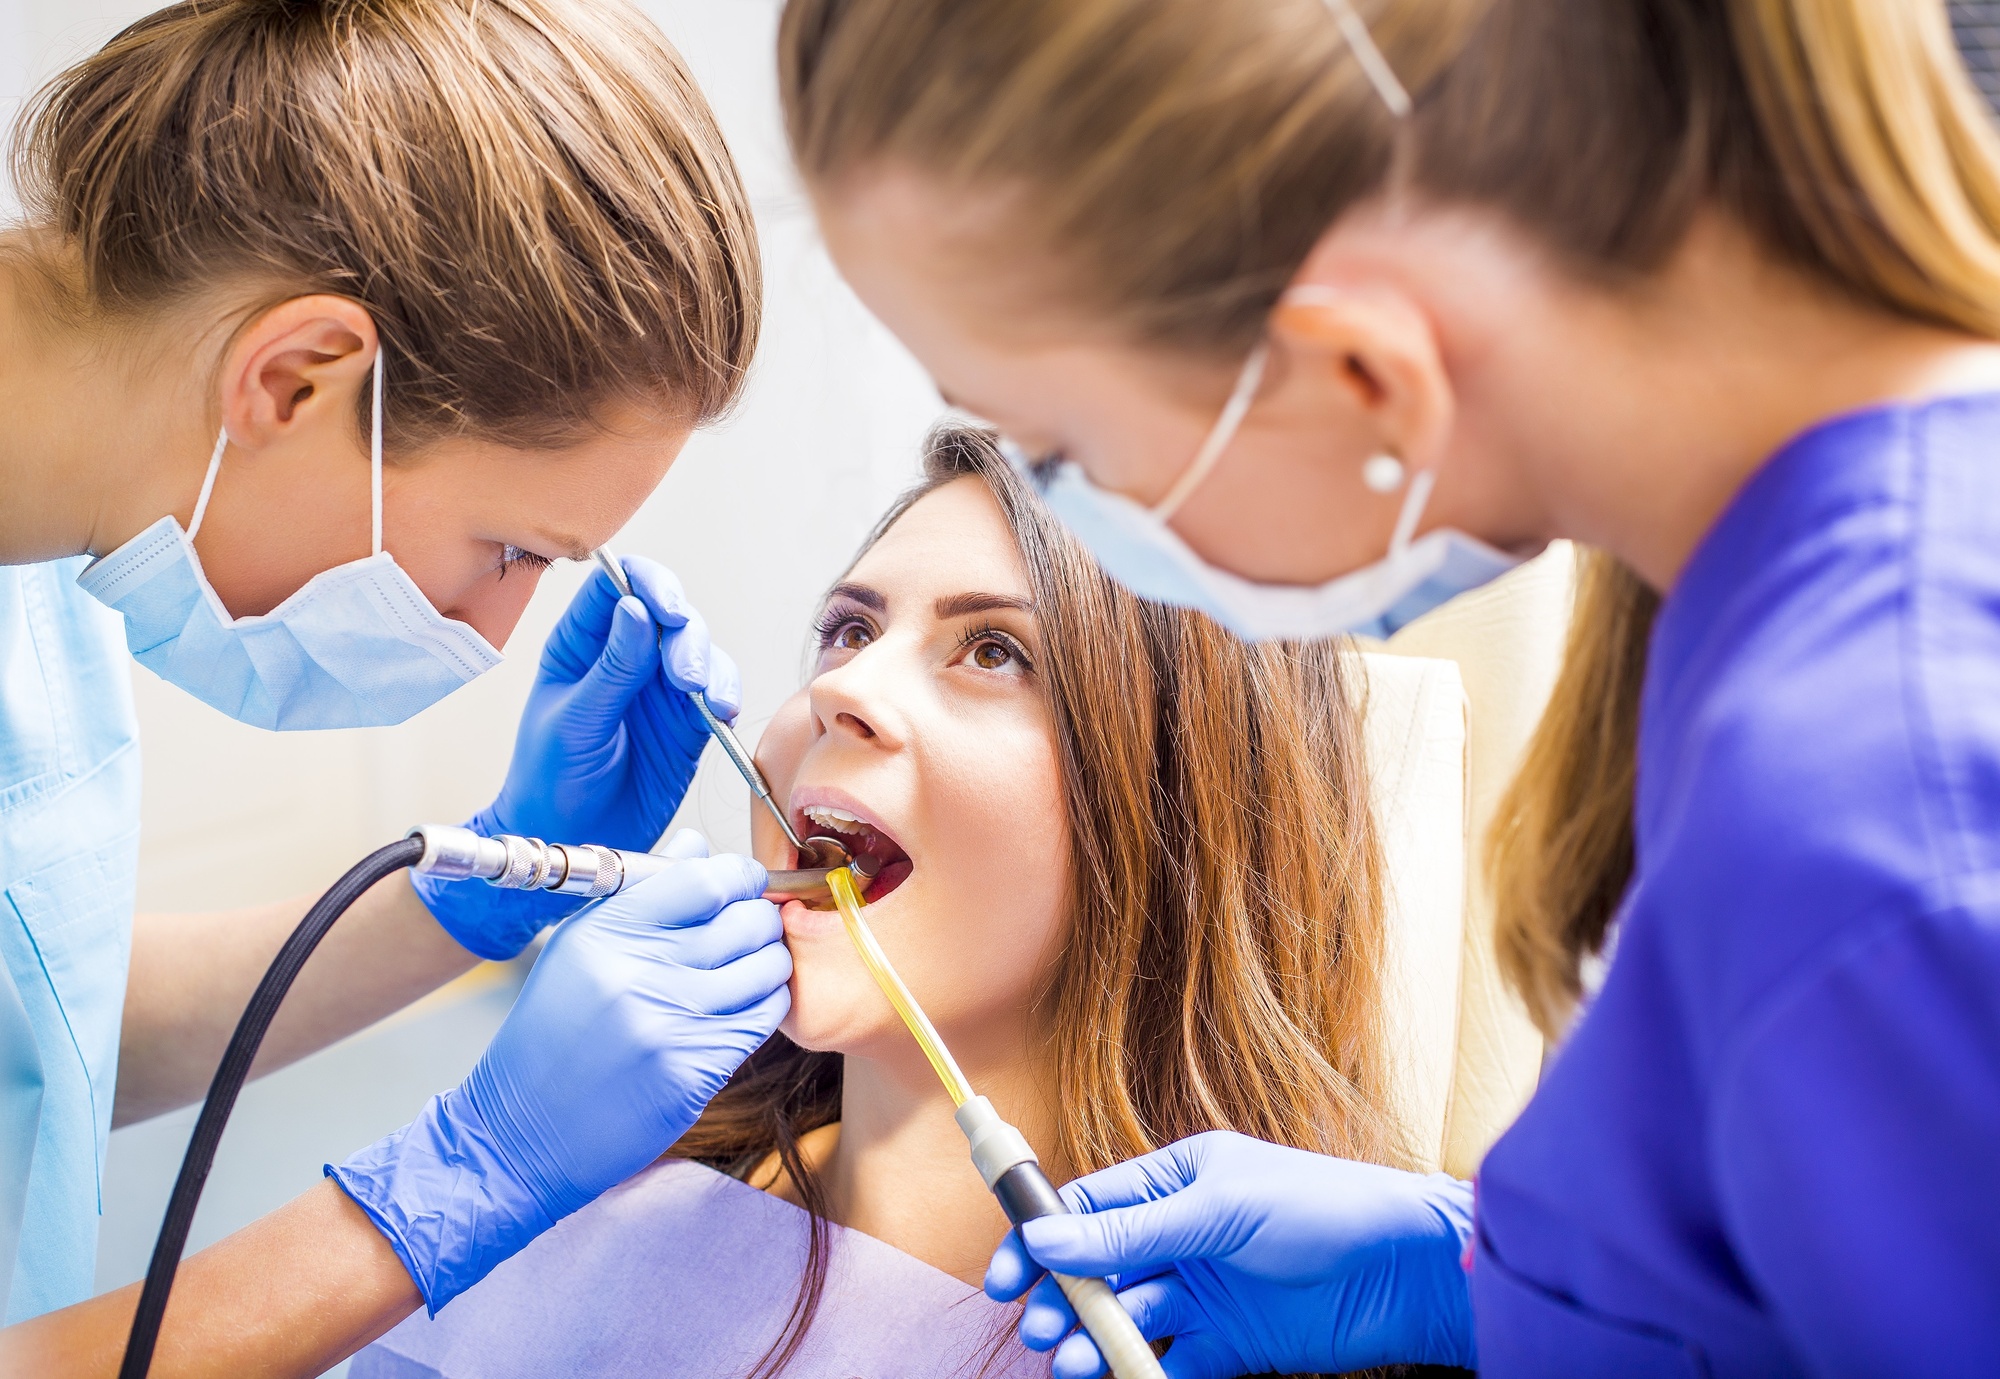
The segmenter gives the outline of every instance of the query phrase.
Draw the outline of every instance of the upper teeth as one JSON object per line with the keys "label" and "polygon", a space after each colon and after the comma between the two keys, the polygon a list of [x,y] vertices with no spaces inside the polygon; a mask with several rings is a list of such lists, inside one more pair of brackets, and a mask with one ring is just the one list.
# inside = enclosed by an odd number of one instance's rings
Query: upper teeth
{"label": "upper teeth", "polygon": [[804,814],[815,823],[839,832],[856,833],[866,831],[868,825],[849,812],[829,806],[814,805],[805,807]]}

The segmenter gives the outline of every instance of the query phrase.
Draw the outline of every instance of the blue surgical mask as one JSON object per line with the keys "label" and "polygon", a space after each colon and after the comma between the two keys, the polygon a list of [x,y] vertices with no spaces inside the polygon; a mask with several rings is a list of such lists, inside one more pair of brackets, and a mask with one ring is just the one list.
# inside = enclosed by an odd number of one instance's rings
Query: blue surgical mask
{"label": "blue surgical mask", "polygon": [[125,617],[128,645],[139,663],[228,715],[254,726],[282,730],[377,726],[402,722],[500,662],[501,654],[470,626],[442,615],[382,546],[382,361],[379,347],[374,364],[371,449],[372,555],[320,573],[268,614],[233,618],[207,582],[194,543],[228,442],[226,431],[218,438],[188,530],[170,514],[83,571],[79,586]]}
{"label": "blue surgical mask", "polygon": [[1107,573],[1141,597],[1202,611],[1245,640],[1310,640],[1350,633],[1383,638],[1456,596],[1489,582],[1522,560],[1456,530],[1439,529],[1413,537],[1435,481],[1434,470],[1413,475],[1385,558],[1316,586],[1259,584],[1210,564],[1191,549],[1168,523],[1213,469],[1237,431],[1261,381],[1267,349],[1260,344],[1245,363],[1234,390],[1196,457],[1161,501],[1149,508],[1093,484],[1078,465],[1065,461],[1031,463],[1012,443],[1002,441],[1003,452],[1040,492],[1051,509],[1089,549]]}

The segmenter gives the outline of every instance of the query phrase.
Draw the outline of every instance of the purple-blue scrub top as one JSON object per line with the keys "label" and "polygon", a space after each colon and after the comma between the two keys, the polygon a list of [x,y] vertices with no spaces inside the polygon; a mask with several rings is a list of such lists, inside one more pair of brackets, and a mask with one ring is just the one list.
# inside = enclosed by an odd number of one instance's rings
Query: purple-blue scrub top
{"label": "purple-blue scrub top", "polygon": [[1480,1173],[1473,1295],[1485,1376],[2000,1375],[2000,395],[1857,412],[1791,441],[1749,481],[1693,555],[1661,609],[1652,639],[1640,724],[1635,876],[1618,915],[1616,953],[1603,987],[1553,1061],[1531,1106],[1491,1152]]}

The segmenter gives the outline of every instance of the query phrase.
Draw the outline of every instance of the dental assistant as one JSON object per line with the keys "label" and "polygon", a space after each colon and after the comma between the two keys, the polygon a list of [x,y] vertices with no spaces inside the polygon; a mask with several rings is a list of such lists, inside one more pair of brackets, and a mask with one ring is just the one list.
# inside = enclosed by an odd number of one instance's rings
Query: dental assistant
{"label": "dental assistant", "polygon": [[[1562,536],[1600,550],[1560,688],[1516,788],[1500,862],[1510,973],[1557,1044],[1537,1095],[1468,1185],[1210,1133],[1067,1185],[1077,1215],[1034,1221],[994,1257],[988,1292],[1030,1298],[1020,1331],[1072,1379],[1100,1361],[1042,1270],[1111,1274],[1175,1379],[1436,1362],[1503,1376],[2000,1374],[2000,1193],[2000,347],[2000,141],[1930,0],[789,0],[779,58],[789,132],[832,253],[863,299],[924,361],[949,399],[1005,430],[1050,502],[1123,582],[1260,639],[1390,631]],[[1609,960],[1601,989],[1582,1003],[1581,961]]]}
{"label": "dental assistant", "polygon": [[[275,731],[400,723],[496,664],[544,568],[611,538],[661,480],[689,433],[735,398],[755,347],[759,302],[754,227],[720,131],[677,55],[645,18],[619,3],[226,0],[162,9],[56,80],[24,117],[22,220],[0,241],[0,851],[0,1298],[0,1374],[95,1377],[116,1372],[138,1288],[91,1299],[101,1168],[110,1127],[198,1099],[251,989],[311,898],[243,911],[132,918],[140,775],[126,656],[231,717]],[[565,899],[390,878],[357,903],[311,961],[267,1039],[260,1069],[278,1067],[376,1020],[486,958],[508,958],[558,924],[513,1010],[469,1078],[287,1207],[185,1263],[152,1370],[155,1375],[316,1375],[420,1306],[441,1307],[533,1237],[662,1153],[785,1013],[789,959],[754,861],[713,857],[691,833],[673,843],[685,864],[570,921]],[[669,573],[635,558],[628,598],[594,575],[547,642],[500,795],[471,827],[647,849],[676,810],[708,737],[687,692],[734,716],[738,677]]]}

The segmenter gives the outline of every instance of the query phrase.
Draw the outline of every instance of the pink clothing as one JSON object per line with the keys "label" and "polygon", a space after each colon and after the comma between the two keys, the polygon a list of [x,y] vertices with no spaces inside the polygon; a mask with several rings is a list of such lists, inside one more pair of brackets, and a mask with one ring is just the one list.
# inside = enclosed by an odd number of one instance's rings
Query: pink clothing
{"label": "pink clothing", "polygon": [[[558,1225],[430,1320],[420,1311],[353,1360],[351,1379],[558,1379],[567,1376],[650,1376],[659,1379],[743,1379],[779,1335],[792,1307],[806,1252],[808,1217],[797,1207],[695,1163],[670,1159],[653,1166]],[[1048,1360],[1023,1348],[1013,1332],[1019,1308],[993,1303],[977,1290],[871,1237],[835,1226],[826,1289],[812,1326],[785,1379],[1046,1379]]]}

